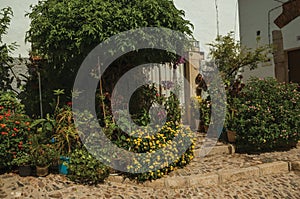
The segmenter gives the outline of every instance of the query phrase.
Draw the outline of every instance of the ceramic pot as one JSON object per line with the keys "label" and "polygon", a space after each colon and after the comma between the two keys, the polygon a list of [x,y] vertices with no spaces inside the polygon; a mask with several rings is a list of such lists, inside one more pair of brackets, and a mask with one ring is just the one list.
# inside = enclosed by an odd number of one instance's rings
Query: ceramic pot
{"label": "ceramic pot", "polygon": [[46,176],[46,174],[47,176],[49,172],[48,168],[50,167],[46,166],[36,166],[36,172],[37,176],[42,177]]}

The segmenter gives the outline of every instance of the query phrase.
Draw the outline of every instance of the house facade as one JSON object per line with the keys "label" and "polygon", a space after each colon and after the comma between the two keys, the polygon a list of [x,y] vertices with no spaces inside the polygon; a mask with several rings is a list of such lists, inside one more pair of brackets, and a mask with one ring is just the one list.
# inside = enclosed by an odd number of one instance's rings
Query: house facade
{"label": "house facade", "polygon": [[[269,56],[270,61],[261,65],[255,70],[252,71],[244,70],[244,76],[247,80],[250,76],[265,77],[275,77],[282,82],[291,82],[289,81],[300,83],[300,5],[300,0],[239,0],[240,37],[242,45],[250,48],[254,48],[258,45],[270,44],[273,49]],[[257,37],[261,37],[259,43],[257,41]]]}

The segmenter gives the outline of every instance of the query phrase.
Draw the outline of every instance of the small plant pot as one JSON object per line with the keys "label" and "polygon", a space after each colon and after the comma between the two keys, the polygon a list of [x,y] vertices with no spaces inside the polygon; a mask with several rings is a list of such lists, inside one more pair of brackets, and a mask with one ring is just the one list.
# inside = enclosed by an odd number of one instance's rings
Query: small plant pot
{"label": "small plant pot", "polygon": [[232,143],[236,142],[236,132],[235,131],[227,130],[227,136],[228,142]]}
{"label": "small plant pot", "polygon": [[70,161],[70,158],[68,157],[62,156],[60,157],[61,163],[59,165],[59,173],[65,175],[69,174],[68,173],[68,165]]}
{"label": "small plant pot", "polygon": [[44,176],[48,175],[49,171],[49,167],[47,166],[36,166],[36,175],[40,177],[44,177]]}
{"label": "small plant pot", "polygon": [[32,172],[32,170],[30,165],[22,165],[24,166],[19,166],[18,170],[19,172],[19,176],[23,177],[30,176]]}
{"label": "small plant pot", "polygon": [[49,172],[51,173],[58,174],[59,172],[59,160],[54,160],[56,161],[53,161],[49,167]]}

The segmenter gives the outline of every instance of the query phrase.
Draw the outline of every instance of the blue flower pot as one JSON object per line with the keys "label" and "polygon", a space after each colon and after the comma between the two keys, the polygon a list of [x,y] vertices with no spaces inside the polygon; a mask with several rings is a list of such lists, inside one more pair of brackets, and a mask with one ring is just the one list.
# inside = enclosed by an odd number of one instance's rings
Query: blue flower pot
{"label": "blue flower pot", "polygon": [[70,158],[68,157],[62,156],[60,157],[61,163],[59,165],[59,173],[65,175],[69,174],[68,173],[68,166],[67,166],[70,161]]}

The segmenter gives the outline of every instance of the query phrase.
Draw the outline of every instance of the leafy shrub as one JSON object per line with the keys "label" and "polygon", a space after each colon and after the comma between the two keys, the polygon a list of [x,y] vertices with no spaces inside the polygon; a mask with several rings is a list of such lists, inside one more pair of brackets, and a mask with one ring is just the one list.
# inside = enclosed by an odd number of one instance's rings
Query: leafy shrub
{"label": "leafy shrub", "polygon": [[27,152],[29,143],[28,137],[30,130],[29,126],[31,121],[29,117],[25,115],[23,110],[24,106],[19,102],[17,100],[14,94],[10,92],[0,92],[0,160],[0,167],[2,166],[6,167],[11,165],[12,160],[19,154]]}
{"label": "leafy shrub", "polygon": [[[64,88],[67,94],[61,99],[64,101],[70,100],[74,81],[78,70],[82,62],[88,53],[100,43],[119,33],[141,27],[163,27],[178,31],[190,36],[192,35],[192,25],[189,21],[184,19],[184,12],[176,8],[173,1],[165,0],[120,1],[100,0],[89,0],[85,1],[71,0],[67,1],[55,0],[42,0],[32,7],[32,12],[28,14],[31,21],[30,28],[26,36],[26,41],[32,43],[32,57],[36,55],[40,56],[42,60],[36,64],[38,67],[27,66],[32,69],[36,69],[40,72],[43,84],[48,86],[43,88],[44,112],[50,112],[49,101],[53,98],[52,90],[58,88]],[[104,77],[103,86],[106,91],[110,92],[119,78],[128,70],[145,62],[149,63],[172,62],[178,57],[173,54],[151,49],[140,49],[139,52],[132,52],[127,55],[120,57],[110,68],[109,76]],[[36,70],[35,70],[26,84],[25,90],[22,94],[22,100],[26,103],[28,114],[38,114],[38,82]],[[118,42],[118,46],[114,47],[112,53],[115,53],[115,49],[121,49],[124,44],[123,40]],[[27,106],[28,101],[35,104]],[[155,41],[151,40],[151,45]],[[82,13],[79,17],[78,13]]]}
{"label": "leafy shrub", "polygon": [[[130,126],[128,121],[125,118],[121,117],[121,121],[117,126],[111,118],[107,118],[106,122],[106,126],[104,130],[107,137],[118,147],[134,153],[145,153],[146,155],[144,159],[133,161],[135,166],[127,168],[130,172],[125,174],[128,177],[140,181],[153,180],[161,177],[176,169],[176,168],[186,166],[193,158],[193,151],[194,147],[192,133],[189,129],[180,124],[181,114],[181,110],[179,106],[179,102],[175,95],[171,93],[170,96],[159,95],[157,92],[152,92],[152,105],[156,103],[164,107],[166,112],[164,114],[166,121],[161,128],[157,128],[156,126],[146,125],[141,129],[136,131],[130,131]],[[150,155],[157,150],[159,150],[172,145],[173,141],[177,136],[182,143],[178,143],[182,148],[186,146],[187,142],[192,143],[180,157],[176,157],[178,152],[175,147],[172,152],[174,162],[169,164],[170,163],[165,162],[160,169],[142,173],[138,173],[142,165],[152,170],[153,165],[160,164],[161,160],[160,159],[161,157],[153,162],[150,162]],[[160,118],[161,112],[157,111],[157,115],[149,115],[149,109],[144,113],[148,116],[143,117],[137,116],[139,117],[132,116],[138,124],[148,124],[150,117]],[[111,154],[117,159],[124,156],[122,154]],[[123,126],[123,130],[125,129],[129,131],[130,135],[120,129],[118,125]],[[122,111],[115,114],[121,115]],[[118,162],[118,164],[123,164],[122,162]],[[149,158],[146,156],[149,155]]]}
{"label": "leafy shrub", "polygon": [[300,138],[300,95],[297,84],[281,83],[278,82],[274,79],[270,78],[264,79],[252,78],[246,85],[240,94],[238,98],[235,99],[237,110],[236,116],[230,121],[236,126],[232,126],[237,132],[237,146],[240,151],[245,147],[252,151],[257,151],[272,150],[280,148],[287,148],[296,143]]}
{"label": "leafy shrub", "polygon": [[109,173],[109,167],[106,166],[96,159],[90,154],[88,152],[86,149],[82,148],[83,149],[75,149],[72,153],[70,159],[69,168],[68,172],[69,171],[68,177],[72,180],[79,183],[90,184],[96,184],[102,182],[108,177]]}

